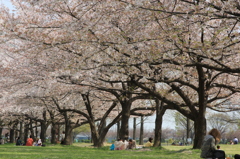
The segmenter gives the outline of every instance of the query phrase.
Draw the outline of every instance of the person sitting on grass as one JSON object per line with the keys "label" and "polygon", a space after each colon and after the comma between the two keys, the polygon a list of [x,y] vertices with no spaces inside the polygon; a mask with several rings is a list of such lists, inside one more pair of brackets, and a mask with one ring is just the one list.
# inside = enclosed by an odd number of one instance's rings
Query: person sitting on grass
{"label": "person sitting on grass", "polygon": [[135,140],[129,139],[129,140],[128,144],[127,149],[135,149],[136,148],[136,144]]}
{"label": "person sitting on grass", "polygon": [[41,139],[38,139],[37,146],[42,146],[42,142]]}
{"label": "person sitting on grass", "polygon": [[33,146],[33,140],[31,134],[30,137],[27,139],[26,146]]}
{"label": "person sitting on grass", "polygon": [[16,146],[19,146],[23,145],[21,140],[19,136],[16,141]]}
{"label": "person sitting on grass", "polygon": [[217,129],[213,128],[213,129],[209,131],[209,132],[204,138],[201,148],[201,152],[200,157],[202,158],[209,159],[213,157],[213,152],[215,152],[216,148],[216,144],[220,141],[221,137],[221,135],[219,131]]}
{"label": "person sitting on grass", "polygon": [[123,150],[126,150],[129,144],[128,139],[129,138],[125,138],[123,144],[124,142]]}
{"label": "person sitting on grass", "polygon": [[37,143],[39,139],[37,137],[36,139],[33,143],[33,146],[38,146]]}
{"label": "person sitting on grass", "polygon": [[145,147],[152,147],[153,145],[153,141],[152,143],[153,139],[151,136],[148,141],[144,146]]}
{"label": "person sitting on grass", "polygon": [[123,150],[125,146],[125,145],[122,140],[123,139],[118,139],[118,140],[114,142],[115,148],[115,150]]}

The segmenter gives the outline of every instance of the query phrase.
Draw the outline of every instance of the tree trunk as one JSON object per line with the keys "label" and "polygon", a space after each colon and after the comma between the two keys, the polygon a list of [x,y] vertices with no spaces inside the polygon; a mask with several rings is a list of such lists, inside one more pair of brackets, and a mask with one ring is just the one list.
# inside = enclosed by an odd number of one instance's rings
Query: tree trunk
{"label": "tree trunk", "polygon": [[194,143],[193,148],[196,149],[200,149],[205,135],[206,135],[206,120],[205,115],[207,102],[208,96],[207,91],[205,85],[206,81],[204,71],[202,67],[199,66],[197,67],[199,84],[198,95],[199,99],[198,101],[199,105],[199,109],[198,113],[195,114],[194,127],[195,132]]}
{"label": "tree trunk", "polygon": [[133,139],[136,140],[136,117],[134,117],[133,120]]}
{"label": "tree trunk", "polygon": [[38,133],[37,124],[39,122],[35,121],[35,133],[36,139],[38,137]]}
{"label": "tree trunk", "polygon": [[[187,119],[187,129],[186,132],[187,130],[186,135],[186,142],[188,145],[188,140],[190,137],[190,119],[187,117],[186,121]],[[189,144],[190,144],[190,143],[189,142]]]}
{"label": "tree trunk", "polygon": [[2,134],[3,128],[0,128],[0,137]]}
{"label": "tree trunk", "polygon": [[98,147],[99,143],[100,143],[99,139],[99,135],[95,125],[95,123],[96,122],[92,121],[89,123],[91,130],[91,134],[93,145],[94,147]]}
{"label": "tree trunk", "polygon": [[65,127],[65,138],[63,144],[66,145],[71,145],[72,143],[72,130],[73,130],[71,126],[68,124],[66,124]]}
{"label": "tree trunk", "polygon": [[120,138],[124,140],[125,139],[129,137],[129,126],[128,124],[130,116],[130,106],[132,105],[125,102],[125,105],[122,105],[122,116],[121,123],[120,134]]}
{"label": "tree trunk", "polygon": [[117,123],[117,139],[121,138],[120,137],[120,125],[121,125],[120,121],[118,122]]}
{"label": "tree trunk", "polygon": [[193,149],[200,149],[205,135],[206,135],[206,121],[205,117],[200,117],[199,119],[194,121],[194,127],[195,133],[194,142]]}
{"label": "tree trunk", "polygon": [[15,129],[14,134],[14,142],[15,142],[17,137],[19,137],[19,133],[17,129]]}
{"label": "tree trunk", "polygon": [[29,125],[28,123],[25,123],[24,128],[24,141],[26,145],[27,140],[29,136],[28,137]]}
{"label": "tree trunk", "polygon": [[102,132],[99,132],[100,136],[99,134],[99,138],[96,142],[95,144],[94,142],[95,147],[100,147],[104,146],[104,143],[106,135],[108,131],[107,127],[106,129],[105,127]]}
{"label": "tree trunk", "polygon": [[29,123],[31,135],[34,141],[35,141],[34,131],[33,127],[33,123],[31,119],[30,118],[30,123]]}
{"label": "tree trunk", "polygon": [[41,128],[40,133],[40,137],[42,141],[42,143],[46,141],[46,132],[49,125],[48,126],[47,117],[47,111],[44,109],[42,114],[43,120],[40,121],[40,126]]}
{"label": "tree trunk", "polygon": [[144,118],[145,117],[141,116],[141,120],[140,133],[139,141],[139,145],[143,145],[143,141],[144,127]]}
{"label": "tree trunk", "polygon": [[13,128],[11,128],[10,131],[10,143],[14,143],[14,133],[15,135],[14,131],[15,132]]}
{"label": "tree trunk", "polygon": [[56,126],[58,126],[54,123],[52,123],[51,132],[51,142],[52,144],[56,144],[57,143],[56,138]]}
{"label": "tree trunk", "polygon": [[23,130],[23,122],[22,121],[20,122],[19,135],[20,139],[23,139],[24,137],[23,133],[24,135]]}
{"label": "tree trunk", "polygon": [[40,137],[43,143],[44,141],[45,143],[46,136],[47,124],[46,126],[45,121],[44,121],[40,123],[41,125]]}
{"label": "tree trunk", "polygon": [[156,147],[161,146],[161,140],[162,130],[162,126],[163,116],[166,111],[166,107],[165,109],[164,104],[162,101],[160,105],[159,100],[156,100],[156,115],[155,126],[155,130],[154,145],[152,146]]}

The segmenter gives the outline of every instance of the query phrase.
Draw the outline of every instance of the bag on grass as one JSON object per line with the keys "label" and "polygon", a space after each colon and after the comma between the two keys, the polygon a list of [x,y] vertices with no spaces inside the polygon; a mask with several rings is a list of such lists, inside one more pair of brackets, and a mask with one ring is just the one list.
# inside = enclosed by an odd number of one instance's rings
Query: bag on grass
{"label": "bag on grass", "polygon": [[215,159],[216,158],[221,159],[225,159],[225,152],[222,150],[215,150],[213,153],[213,158]]}
{"label": "bag on grass", "polygon": [[110,150],[114,150],[115,149],[115,145],[113,143],[110,147]]}

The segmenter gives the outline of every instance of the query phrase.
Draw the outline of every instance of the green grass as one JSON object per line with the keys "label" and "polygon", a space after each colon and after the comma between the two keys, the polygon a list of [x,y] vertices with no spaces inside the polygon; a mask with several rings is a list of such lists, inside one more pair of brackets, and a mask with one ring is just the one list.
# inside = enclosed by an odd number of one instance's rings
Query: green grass
{"label": "green grass", "polygon": [[[88,144],[80,144],[78,143],[71,146],[53,145],[48,145],[45,147],[36,147],[20,146],[16,146],[13,144],[8,144],[0,145],[0,158],[3,159],[15,159],[13,158],[20,159],[109,159],[145,159],[149,158],[156,159],[162,158],[163,159],[200,159],[199,154],[200,156],[200,150],[193,150],[191,146],[164,146],[160,149],[161,148],[146,148],[135,150],[131,150],[113,151],[109,150],[109,146],[104,147],[100,148],[93,148]],[[225,151],[229,156],[229,154],[233,155],[239,152],[240,148],[240,144],[238,145],[221,145],[221,149]]]}

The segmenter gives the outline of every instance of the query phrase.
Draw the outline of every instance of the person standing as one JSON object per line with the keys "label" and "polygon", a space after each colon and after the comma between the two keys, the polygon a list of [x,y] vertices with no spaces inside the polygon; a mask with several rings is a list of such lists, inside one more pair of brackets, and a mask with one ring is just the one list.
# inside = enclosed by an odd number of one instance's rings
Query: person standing
{"label": "person standing", "polygon": [[218,142],[219,142],[221,138],[221,134],[220,133],[217,129],[213,128],[213,129],[209,131],[208,135],[205,136],[203,142],[201,149],[201,152],[200,157],[203,158],[208,159],[212,159],[213,153],[216,149],[216,146]]}

